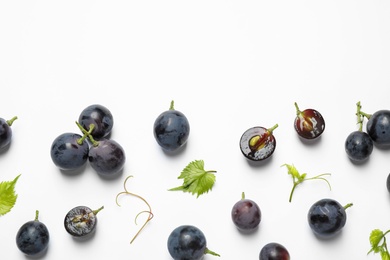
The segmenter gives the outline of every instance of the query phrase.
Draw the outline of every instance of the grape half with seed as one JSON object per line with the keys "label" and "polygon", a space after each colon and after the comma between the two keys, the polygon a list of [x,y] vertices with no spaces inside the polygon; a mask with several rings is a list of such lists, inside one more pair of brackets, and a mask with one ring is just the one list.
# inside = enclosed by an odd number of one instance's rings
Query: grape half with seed
{"label": "grape half with seed", "polygon": [[323,117],[320,112],[314,109],[309,108],[302,111],[299,108],[296,102],[294,104],[296,108],[296,117],[294,121],[294,127],[299,136],[305,139],[315,139],[323,133],[325,129],[325,121]]}
{"label": "grape half with seed", "polygon": [[97,224],[97,216],[98,212],[104,208],[103,206],[96,210],[92,210],[92,209],[86,206],[78,206],[71,209],[66,215],[64,221],[64,226],[66,231],[71,235],[75,237],[85,237],[91,234],[95,231]]}
{"label": "grape half with seed", "polygon": [[250,128],[243,133],[240,139],[239,146],[240,144],[240,149],[243,155],[248,159],[252,161],[261,161],[266,159],[270,157],[274,153],[276,146],[276,140],[273,134],[274,129],[278,128],[278,123],[271,128],[266,128],[258,126]]}

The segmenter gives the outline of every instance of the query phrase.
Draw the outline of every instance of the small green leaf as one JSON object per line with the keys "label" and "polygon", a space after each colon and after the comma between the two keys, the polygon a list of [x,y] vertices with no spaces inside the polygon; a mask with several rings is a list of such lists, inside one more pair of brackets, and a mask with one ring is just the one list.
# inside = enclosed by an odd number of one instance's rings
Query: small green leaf
{"label": "small green leaf", "polygon": [[196,160],[189,163],[182,171],[178,179],[183,179],[183,184],[177,187],[169,189],[169,191],[179,191],[188,192],[192,194],[192,195],[196,194],[198,198],[202,194],[209,192],[213,187],[217,177],[213,174],[217,171],[206,171],[204,168],[204,160]]}
{"label": "small green leaf", "polygon": [[0,183],[0,216],[7,214],[14,207],[18,195],[15,192],[15,186],[17,181],[20,176],[20,174],[12,181],[4,181]]}
{"label": "small green leaf", "polygon": [[373,229],[371,233],[369,239],[370,243],[372,247],[372,250],[376,253],[380,252],[379,251],[379,247],[378,246],[384,235],[382,231],[378,229]]}

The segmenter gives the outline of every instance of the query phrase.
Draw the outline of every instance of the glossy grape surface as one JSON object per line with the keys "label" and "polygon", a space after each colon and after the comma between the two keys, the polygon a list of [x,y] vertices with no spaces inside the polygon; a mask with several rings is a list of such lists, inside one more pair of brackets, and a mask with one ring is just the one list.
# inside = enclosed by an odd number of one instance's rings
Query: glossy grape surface
{"label": "glossy grape surface", "polygon": [[272,242],[263,246],[263,247],[260,252],[259,256],[259,260],[290,260],[290,255],[287,249],[282,244],[274,242]]}
{"label": "glossy grape surface", "polygon": [[248,159],[254,161],[259,161],[264,160],[270,157],[274,153],[276,146],[276,140],[273,134],[266,128],[258,126],[249,129],[244,132],[241,137],[239,142],[241,151],[244,156]]}
{"label": "glossy grape surface", "polygon": [[78,141],[82,136],[78,134],[72,133],[63,133],[56,138],[52,143],[50,152],[53,163],[58,167],[63,170],[74,170],[79,168],[87,162],[88,158],[89,148],[89,144],[84,140],[82,144],[79,144]]}
{"label": "glossy grape surface", "polygon": [[243,198],[236,202],[232,208],[231,213],[231,217],[233,222],[238,229],[245,231],[251,231],[258,227],[261,221],[261,212],[260,208],[256,202],[249,199]]}
{"label": "glossy grape surface", "polygon": [[124,150],[120,144],[113,140],[109,139],[103,139],[98,141],[98,146],[91,146],[89,152],[88,159],[92,168],[98,173],[102,175],[109,176],[114,175],[120,171],[124,166],[126,159]]}
{"label": "glossy grape surface", "polygon": [[176,228],[170,233],[167,244],[168,250],[173,259],[178,260],[200,260],[205,254],[206,248],[207,248],[205,235],[200,229],[194,226],[188,225],[183,225]]}
{"label": "glossy grape surface", "polygon": [[64,226],[67,232],[71,235],[77,237],[84,237],[94,232],[96,228],[97,224],[97,213],[86,206],[78,206],[71,209],[66,215],[64,221]]}
{"label": "glossy grape surface", "polygon": [[190,125],[188,119],[181,111],[170,109],[160,114],[155,120],[153,130],[154,136],[157,142],[163,149],[167,151],[172,152],[177,150],[185,145],[189,137],[190,131]]}
{"label": "glossy grape surface", "polygon": [[5,119],[1,118],[0,119],[0,150],[6,147],[10,144],[12,137],[12,130],[8,123]]}
{"label": "glossy grape surface", "polygon": [[390,145],[390,111],[388,110],[379,110],[370,116],[366,126],[367,132],[373,141],[375,143],[382,146],[386,146]]}
{"label": "glossy grape surface", "polygon": [[16,237],[16,242],[18,249],[27,255],[32,256],[36,255],[44,251],[48,246],[50,239],[50,235],[48,229],[45,224],[41,222],[36,219],[36,220],[29,221],[22,225],[18,231]]}
{"label": "glossy grape surface", "polygon": [[302,138],[309,139],[314,139],[318,137],[324,132],[325,128],[325,121],[323,117],[317,110],[313,109],[306,109],[298,112],[296,117],[294,121],[294,127],[296,131]]}
{"label": "glossy grape surface", "polygon": [[104,106],[98,104],[94,104],[87,107],[80,113],[78,121],[82,127],[88,131],[90,128],[90,124],[94,124],[95,127],[91,134],[94,139],[98,140],[108,136],[111,132],[113,127],[114,122],[113,117],[109,109]]}
{"label": "glossy grape surface", "polygon": [[348,135],[346,139],[345,144],[345,150],[348,156],[351,160],[359,162],[359,161],[363,161],[369,158],[373,150],[373,142],[369,135],[365,132],[361,131],[355,131]]}
{"label": "glossy grape surface", "polygon": [[331,237],[335,235],[340,232],[346,223],[347,217],[345,209],[340,203],[335,200],[325,198],[327,199],[322,199],[314,203],[310,208],[307,215],[308,219],[309,225],[313,232],[320,237],[327,238]]}

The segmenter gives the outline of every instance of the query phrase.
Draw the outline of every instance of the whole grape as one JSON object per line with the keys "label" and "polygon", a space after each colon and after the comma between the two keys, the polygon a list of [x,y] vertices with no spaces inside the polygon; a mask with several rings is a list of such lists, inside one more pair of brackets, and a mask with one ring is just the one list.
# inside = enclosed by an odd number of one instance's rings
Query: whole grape
{"label": "whole grape", "polygon": [[260,252],[259,256],[259,260],[290,260],[290,255],[287,249],[282,244],[274,242],[267,243],[269,244],[264,245]]}
{"label": "whole grape", "polygon": [[17,233],[16,238],[16,244],[19,250],[25,254],[29,256],[33,256],[38,254],[44,251],[48,247],[50,236],[48,229],[45,224],[38,220],[38,216],[39,212],[36,210],[36,216],[34,220],[27,222],[21,226]]}
{"label": "whole grape", "polygon": [[174,101],[171,101],[171,105],[169,110],[163,112],[155,119],[153,130],[154,136],[158,144],[165,150],[169,152],[173,152],[177,150],[185,145],[189,137],[190,131],[190,126],[189,122],[187,118],[183,113],[179,111],[174,109]]}
{"label": "whole grape", "polygon": [[126,159],[125,152],[121,145],[115,141],[111,139],[102,139],[92,144],[90,148],[88,156],[88,159],[92,168],[99,174],[106,176],[112,176],[117,174],[124,166]]}
{"label": "whole grape", "polygon": [[390,145],[390,110],[380,110],[369,116],[369,120],[367,121],[366,128],[368,135],[372,138],[373,142],[381,146],[386,146]]}
{"label": "whole grape", "polygon": [[194,226],[190,225],[182,225],[175,228],[170,234],[168,238],[167,245],[169,253],[174,260],[199,260],[203,258],[205,254],[211,254],[215,256],[219,256],[216,252],[210,251],[207,247],[207,243],[206,238],[203,232],[198,228]]}
{"label": "whole grape", "polygon": [[313,204],[309,209],[307,217],[309,225],[313,232],[318,236],[322,238],[327,238],[332,237],[339,233],[345,225],[347,219],[346,208],[352,206],[352,203],[343,206],[337,201],[333,199],[326,198],[318,201]]}
{"label": "whole grape", "polygon": [[82,127],[88,131],[91,124],[95,126],[91,134],[94,139],[98,140],[104,137],[106,137],[111,133],[114,123],[113,116],[109,109],[102,105],[98,104],[94,104],[87,107],[80,113],[78,121]]}
{"label": "whole grape", "polygon": [[274,153],[276,146],[276,140],[273,134],[274,129],[278,128],[278,123],[271,128],[266,128],[258,126],[250,128],[243,133],[240,139],[239,146],[240,144],[240,149],[243,155],[248,159],[252,161],[261,161],[266,159],[270,157]]}
{"label": "whole grape", "polygon": [[89,145],[86,141],[82,140],[82,136],[78,134],[72,133],[64,133],[55,138],[52,144],[50,152],[53,163],[58,167],[63,170],[74,170],[79,168],[87,162],[88,158],[89,149]]}
{"label": "whole grape", "polygon": [[369,158],[369,157],[372,153],[373,149],[373,142],[369,135],[365,132],[358,130],[349,134],[345,142],[345,150],[349,158],[353,161],[361,162]]}
{"label": "whole grape", "polygon": [[244,198],[246,194],[242,193],[242,198],[233,205],[231,212],[231,217],[233,222],[238,229],[244,231],[252,231],[258,227],[261,221],[261,212],[260,208],[256,202],[252,200]]}
{"label": "whole grape", "polygon": [[66,231],[71,235],[75,237],[85,237],[91,234],[96,230],[97,222],[97,218],[96,216],[98,212],[104,208],[103,206],[96,210],[93,210],[86,206],[77,206],[68,211],[65,217],[64,222],[64,226]]}
{"label": "whole grape", "polygon": [[18,118],[15,116],[10,120],[6,120],[2,118],[0,118],[0,150],[4,149],[5,148],[11,143],[12,137],[12,131],[11,126],[13,122],[14,121]]}
{"label": "whole grape", "polygon": [[390,174],[388,174],[386,181],[386,187],[389,193],[390,193]]}

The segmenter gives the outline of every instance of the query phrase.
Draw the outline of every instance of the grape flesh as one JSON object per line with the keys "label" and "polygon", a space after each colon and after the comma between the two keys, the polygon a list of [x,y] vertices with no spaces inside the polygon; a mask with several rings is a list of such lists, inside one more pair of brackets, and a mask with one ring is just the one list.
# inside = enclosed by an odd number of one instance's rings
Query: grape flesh
{"label": "grape flesh", "polygon": [[290,260],[290,256],[288,251],[282,244],[274,242],[272,242],[263,246],[263,247],[260,252],[259,256],[259,260]]}
{"label": "grape flesh", "polygon": [[160,114],[155,120],[153,130],[154,136],[158,144],[165,150],[169,152],[173,152],[184,146],[187,142],[190,132],[190,127],[189,122],[186,116],[181,112],[174,109],[170,109]]}
{"label": "grape flesh", "polygon": [[80,113],[78,121],[81,126],[88,131],[91,124],[94,124],[94,128],[91,134],[94,139],[98,140],[108,136],[111,132],[113,127],[114,122],[112,114],[109,109],[104,106],[98,104],[94,104],[87,107]]}
{"label": "grape flesh", "polygon": [[44,251],[48,246],[50,238],[49,232],[45,224],[37,220],[37,217],[35,220],[29,221],[22,225],[18,231],[16,237],[16,242],[18,249],[22,252],[27,255],[32,256],[36,255]]}
{"label": "grape flesh", "polygon": [[[206,238],[203,232],[198,228],[194,226],[190,225],[182,225],[174,229],[170,234],[168,238],[167,244],[168,250],[170,254],[174,260],[198,260],[202,259],[204,255],[208,253],[207,244]],[[212,252],[213,255],[218,255],[216,254]]]}
{"label": "grape flesh", "polygon": [[[260,126],[256,126],[248,129],[242,135],[239,142],[241,151],[244,156],[248,159],[252,161],[261,161],[266,159],[270,157],[274,153],[276,146],[276,140],[271,130]],[[278,126],[276,125],[273,127],[275,128]]]}
{"label": "grape flesh", "polygon": [[335,200],[331,199],[321,199],[313,204],[310,208],[307,216],[310,227],[314,233],[320,237],[324,238],[328,238],[333,236],[340,232],[346,223],[347,217],[345,209],[340,203]]}
{"label": "grape flesh", "polygon": [[12,137],[12,130],[8,123],[5,119],[1,118],[0,119],[0,149],[2,149],[6,147],[10,144]]}
{"label": "grape flesh", "polygon": [[317,110],[313,109],[306,109],[302,111],[298,110],[297,115],[294,121],[294,127],[296,131],[299,135],[300,136],[305,139],[314,139],[318,137],[324,132],[325,128],[325,121],[323,117]]}
{"label": "grape flesh", "polygon": [[120,144],[115,141],[111,139],[103,139],[98,141],[96,145],[91,146],[90,151],[89,149],[88,159],[92,168],[99,174],[106,176],[112,176],[118,173],[124,166],[126,159],[124,150]]}
{"label": "grape flesh", "polygon": [[257,203],[252,200],[243,198],[236,202],[233,207],[231,211],[231,217],[233,222],[238,229],[244,231],[251,231],[258,227],[261,221],[261,211]]}
{"label": "grape flesh", "polygon": [[373,142],[381,146],[386,146],[390,145],[390,110],[379,110],[370,116],[368,121],[367,122],[366,128],[368,135],[372,138]]}
{"label": "grape flesh", "polygon": [[91,210],[88,206],[78,206],[71,209],[66,215],[64,221],[64,226],[67,232],[71,235],[77,237],[85,237],[90,234],[91,234],[95,231],[97,223],[97,219],[96,215],[98,211],[100,211],[103,207],[96,211]]}
{"label": "grape flesh", "polygon": [[361,162],[369,158],[373,150],[373,142],[369,135],[365,132],[358,130],[349,134],[345,142],[345,150],[349,158],[353,161]]}
{"label": "grape flesh", "polygon": [[78,141],[82,136],[78,134],[72,133],[63,133],[56,138],[52,143],[50,152],[53,163],[58,167],[63,170],[74,170],[79,168],[87,162],[88,158],[89,149],[89,145],[85,140],[80,145]]}

